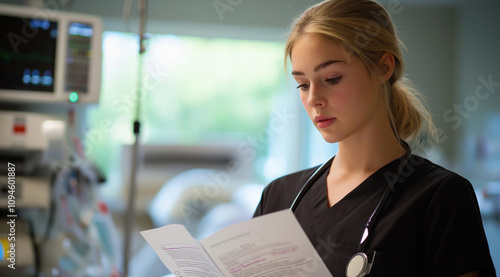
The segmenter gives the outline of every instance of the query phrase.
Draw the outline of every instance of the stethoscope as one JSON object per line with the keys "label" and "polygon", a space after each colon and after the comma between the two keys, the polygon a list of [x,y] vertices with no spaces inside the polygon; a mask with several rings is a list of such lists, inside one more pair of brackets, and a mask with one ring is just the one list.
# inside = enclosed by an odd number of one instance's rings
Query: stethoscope
{"label": "stethoscope", "polygon": [[[375,250],[371,262],[369,262],[368,257],[365,253],[367,238],[370,233],[375,220],[384,208],[395,189],[395,184],[409,161],[411,154],[411,147],[404,141],[400,139],[401,145],[405,148],[406,153],[399,165],[396,174],[394,174],[387,187],[381,199],[370,216],[365,225],[365,229],[358,247],[358,252],[351,257],[347,264],[346,271],[346,277],[362,277],[369,274],[375,258],[376,252]],[[320,166],[306,182],[301,189],[294,200],[290,208],[290,209],[294,213],[298,205],[306,193],[319,178],[330,166],[334,158],[334,156]]]}

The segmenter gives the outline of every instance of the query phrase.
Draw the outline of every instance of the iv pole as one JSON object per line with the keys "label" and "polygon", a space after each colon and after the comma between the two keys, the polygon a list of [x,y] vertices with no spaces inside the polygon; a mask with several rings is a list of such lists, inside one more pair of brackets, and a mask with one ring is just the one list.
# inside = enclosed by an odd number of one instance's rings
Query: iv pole
{"label": "iv pole", "polygon": [[138,8],[139,18],[139,53],[138,80],[136,104],[136,110],[135,119],[133,123],[133,130],[135,139],[132,150],[132,155],[128,201],[127,211],[125,215],[124,253],[123,262],[123,277],[129,277],[129,262],[131,249],[132,231],[134,225],[135,209],[135,201],[137,182],[136,178],[139,142],[140,126],[140,114],[143,66],[143,55],[146,50],[145,43],[146,4],[146,0],[139,0]]}

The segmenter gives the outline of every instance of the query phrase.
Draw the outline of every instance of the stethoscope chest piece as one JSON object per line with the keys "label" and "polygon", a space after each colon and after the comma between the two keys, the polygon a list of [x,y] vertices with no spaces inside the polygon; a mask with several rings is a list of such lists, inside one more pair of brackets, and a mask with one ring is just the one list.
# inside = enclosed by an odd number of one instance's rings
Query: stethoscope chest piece
{"label": "stethoscope chest piece", "polygon": [[370,269],[370,264],[369,266],[368,258],[366,254],[362,252],[358,252],[360,253],[357,253],[351,257],[347,264],[346,271],[346,276],[349,277],[361,277],[365,276],[369,273]]}

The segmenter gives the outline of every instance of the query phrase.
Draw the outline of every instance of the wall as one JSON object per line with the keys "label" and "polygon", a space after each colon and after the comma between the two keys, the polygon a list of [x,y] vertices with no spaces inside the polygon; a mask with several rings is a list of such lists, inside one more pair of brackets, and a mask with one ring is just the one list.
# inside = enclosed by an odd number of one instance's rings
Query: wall
{"label": "wall", "polygon": [[[467,177],[478,179],[477,186],[482,186],[481,182],[493,179],[500,180],[500,175],[482,171],[478,167],[484,168],[493,165],[496,169],[489,170],[498,172],[500,156],[500,26],[500,4],[497,0],[495,4],[483,5],[468,4],[460,7],[457,25],[458,25],[456,59],[457,64],[456,77],[456,91],[453,105],[462,105],[461,109],[450,106],[453,111],[450,115],[448,124],[452,125],[453,130],[450,134],[459,138],[459,142],[455,149],[459,168]],[[493,80],[488,88],[482,80]]]}
{"label": "wall", "polygon": [[[396,24],[400,38],[407,48],[407,51],[403,50],[406,63],[406,76],[410,78],[425,97],[432,113],[434,122],[438,128],[442,128],[449,133],[449,129],[440,116],[449,106],[454,93],[454,50],[456,46],[455,40],[456,16],[455,7],[409,7],[404,9],[401,13],[395,16],[394,20]],[[443,151],[445,156],[450,157],[455,143],[454,139],[450,138],[449,143],[440,145],[440,149]]]}

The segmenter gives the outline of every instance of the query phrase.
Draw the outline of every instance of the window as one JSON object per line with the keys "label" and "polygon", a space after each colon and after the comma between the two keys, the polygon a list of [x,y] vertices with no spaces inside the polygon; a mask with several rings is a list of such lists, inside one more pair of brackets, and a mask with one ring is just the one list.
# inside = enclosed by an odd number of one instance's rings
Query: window
{"label": "window", "polygon": [[[103,39],[103,65],[102,88],[99,105],[93,108],[89,113],[89,128],[83,144],[87,153],[105,173],[109,173],[117,153],[119,145],[133,143],[132,124],[136,107],[136,90],[141,87],[141,143],[168,144],[203,144],[218,143],[229,140],[240,140],[265,128],[268,124],[273,102],[279,93],[286,90],[283,68],[283,43],[274,42],[252,41],[228,39],[210,39],[169,35],[152,35],[147,41],[147,50],[143,58],[143,73],[140,85],[138,81],[139,56],[138,52],[138,37],[132,34],[105,31]],[[265,155],[267,146],[258,149],[258,155]]]}

